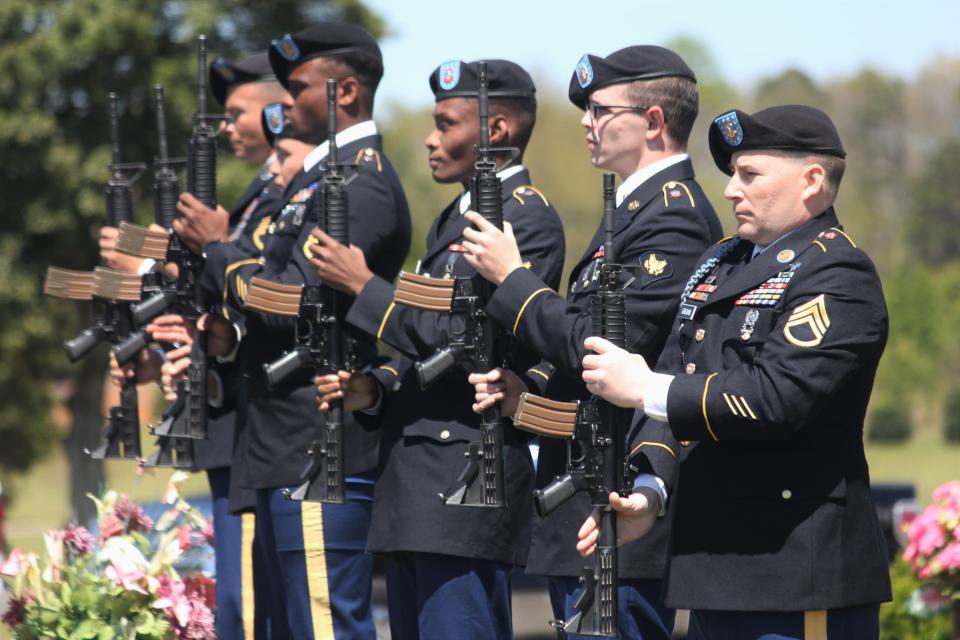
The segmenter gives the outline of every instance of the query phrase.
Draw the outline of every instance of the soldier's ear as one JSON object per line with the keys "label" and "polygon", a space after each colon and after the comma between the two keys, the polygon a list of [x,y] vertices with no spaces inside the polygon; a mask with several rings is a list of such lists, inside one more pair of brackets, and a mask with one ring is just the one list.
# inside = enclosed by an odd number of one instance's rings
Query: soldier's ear
{"label": "soldier's ear", "polygon": [[800,176],[801,197],[804,202],[809,202],[813,199],[818,198],[824,194],[826,185],[825,182],[826,177],[824,168],[820,163],[812,162],[805,165]]}
{"label": "soldier's ear", "polygon": [[348,76],[338,81],[337,91],[338,95],[338,105],[343,109],[348,111],[356,108],[359,104],[361,87],[356,77],[352,76]]}
{"label": "soldier's ear", "polygon": [[490,144],[493,146],[503,146],[509,142],[510,134],[510,122],[504,114],[490,114],[488,120]]}

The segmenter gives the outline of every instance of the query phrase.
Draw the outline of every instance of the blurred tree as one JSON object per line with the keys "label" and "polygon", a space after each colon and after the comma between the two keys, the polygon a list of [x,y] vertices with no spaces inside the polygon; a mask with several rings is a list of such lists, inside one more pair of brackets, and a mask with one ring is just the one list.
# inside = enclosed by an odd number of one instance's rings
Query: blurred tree
{"label": "blurred tree", "polygon": [[[47,450],[54,438],[50,420],[49,383],[68,376],[77,382],[70,405],[74,413],[68,450],[73,468],[72,504],[77,518],[86,519],[92,504],[82,496],[88,491],[98,491],[103,467],[82,454],[82,447],[96,444],[102,424],[99,397],[105,364],[105,352],[96,353],[75,368],[68,365],[59,343],[80,329],[85,313],[75,305],[42,297],[40,288],[48,264],[88,270],[97,262],[96,234],[104,215],[103,187],[108,176],[109,144],[106,104],[108,91],[117,91],[121,100],[121,138],[125,161],[149,161],[156,147],[150,85],[161,82],[167,90],[169,138],[173,155],[182,154],[195,101],[196,65],[194,36],[207,33],[212,55],[232,56],[266,47],[271,38],[326,17],[359,20],[379,36],[384,24],[358,0],[276,0],[270,3],[243,0],[4,0],[0,7],[0,153],[6,162],[0,181],[4,210],[0,226],[0,359],[0,469],[24,470]],[[229,205],[250,178],[250,168],[230,158],[221,163],[220,201]],[[149,180],[141,182],[135,202],[139,221],[151,220]]]}
{"label": "blurred tree", "polygon": [[776,105],[791,104],[804,104],[820,108],[829,113],[829,96],[806,74],[802,71],[797,69],[789,69],[776,76],[760,81],[754,90],[754,106],[756,110]]}
{"label": "blurred tree", "polygon": [[932,154],[922,172],[913,180],[909,190],[912,202],[911,215],[907,218],[909,247],[911,256],[938,267],[948,261],[955,261],[960,255],[960,183],[957,179],[960,174],[960,138],[945,140]]}

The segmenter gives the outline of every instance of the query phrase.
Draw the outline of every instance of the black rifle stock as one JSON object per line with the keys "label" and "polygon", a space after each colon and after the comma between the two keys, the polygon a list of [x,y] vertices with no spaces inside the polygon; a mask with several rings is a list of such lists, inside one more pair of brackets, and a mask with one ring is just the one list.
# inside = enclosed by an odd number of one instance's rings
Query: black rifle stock
{"label": "black rifle stock", "polygon": [[[609,492],[629,493],[625,471],[625,440],[630,413],[595,396],[584,402],[566,403],[552,401],[529,394],[523,394],[514,419],[514,425],[545,436],[572,439],[568,446],[567,473],[534,494],[535,507],[542,518],[579,492],[586,491],[600,514],[598,543],[592,566],[585,567],[580,578],[582,591],[575,604],[577,613],[567,621],[553,621],[566,633],[615,638],[619,637],[618,602],[618,561],[616,517],[608,502]],[[604,174],[604,252],[598,291],[590,300],[592,335],[603,337],[619,347],[626,348],[625,298],[619,283],[622,265],[618,264],[613,243],[614,181],[613,174]]]}
{"label": "black rifle stock", "polygon": [[[275,388],[304,367],[312,368],[320,375],[335,373],[340,370],[354,370],[356,366],[355,342],[345,329],[339,293],[324,285],[290,286],[253,279],[244,307],[269,313],[292,316],[296,308],[295,347],[276,361],[264,365],[264,372],[270,387]],[[317,438],[312,441],[308,452],[310,460],[300,477],[303,482],[293,491],[283,491],[289,500],[345,503],[343,431],[343,409],[341,400],[333,400],[322,420],[322,426]],[[319,193],[315,193],[310,202],[319,227],[340,244],[349,244],[348,198],[342,164],[338,163],[336,104],[337,81],[328,79],[327,86],[329,151],[325,168],[322,202]]]}

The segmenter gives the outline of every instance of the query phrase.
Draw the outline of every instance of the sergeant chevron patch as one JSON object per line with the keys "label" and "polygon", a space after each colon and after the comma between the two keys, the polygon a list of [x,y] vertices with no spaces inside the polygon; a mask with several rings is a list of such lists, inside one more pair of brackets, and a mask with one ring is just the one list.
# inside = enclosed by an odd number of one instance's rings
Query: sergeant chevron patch
{"label": "sergeant chevron patch", "polygon": [[830,320],[826,308],[825,295],[821,294],[808,302],[795,308],[788,319],[783,331],[784,336],[790,344],[803,348],[815,347],[820,345],[830,326]]}

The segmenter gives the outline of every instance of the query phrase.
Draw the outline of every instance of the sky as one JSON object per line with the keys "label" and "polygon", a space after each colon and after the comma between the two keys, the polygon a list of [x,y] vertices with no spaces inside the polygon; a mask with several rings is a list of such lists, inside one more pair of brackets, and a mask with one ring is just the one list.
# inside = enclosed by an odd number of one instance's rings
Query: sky
{"label": "sky", "polygon": [[914,0],[907,2],[852,0],[740,0],[732,2],[702,0],[655,2],[632,0],[487,1],[365,0],[366,5],[385,18],[389,34],[381,40],[386,72],[377,95],[379,105],[392,102],[415,108],[432,103],[427,78],[433,69],[447,59],[507,58],[522,65],[540,81],[539,91],[564,96],[574,65],[585,52],[601,56],[632,44],[664,44],[677,37],[691,37],[703,43],[712,55],[722,78],[743,89],[760,79],[791,67],[801,69],[819,81],[843,76],[868,66],[890,75],[908,77],[939,55],[960,57],[960,0]]}

